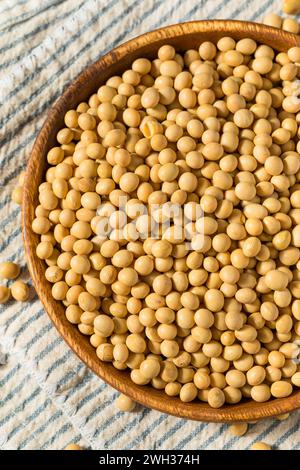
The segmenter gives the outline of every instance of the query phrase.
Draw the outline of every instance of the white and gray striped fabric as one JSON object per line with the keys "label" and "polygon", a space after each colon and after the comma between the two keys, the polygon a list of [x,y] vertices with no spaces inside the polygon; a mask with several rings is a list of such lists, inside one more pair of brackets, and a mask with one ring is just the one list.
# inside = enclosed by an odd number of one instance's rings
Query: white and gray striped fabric
{"label": "white and gray striped fabric", "polygon": [[[62,449],[70,442],[77,442],[88,448],[103,449],[248,449],[255,440],[263,440],[280,449],[300,449],[299,414],[295,413],[286,421],[269,420],[252,425],[247,435],[241,438],[231,437],[226,425],[206,424],[183,420],[141,407],[135,412],[127,415],[117,411],[114,404],[117,393],[89,371],[78,359],[58,335],[37,298],[33,294],[31,303],[21,304],[14,301],[0,308],[0,449]],[[23,266],[23,278],[28,278],[22,245],[19,208],[10,201],[10,195],[20,172],[25,166],[35,137],[45,117],[47,110],[60,94],[63,88],[87,65],[112,48],[128,39],[160,26],[194,19],[225,18],[260,20],[267,11],[280,11],[281,0],[42,0],[0,0],[0,127],[1,152],[0,163],[0,260],[15,260]]]}

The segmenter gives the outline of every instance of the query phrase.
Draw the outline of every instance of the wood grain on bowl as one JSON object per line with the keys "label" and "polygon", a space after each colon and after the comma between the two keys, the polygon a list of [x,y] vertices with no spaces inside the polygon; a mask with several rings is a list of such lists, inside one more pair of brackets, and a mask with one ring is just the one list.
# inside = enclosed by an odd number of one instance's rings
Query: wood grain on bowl
{"label": "wood grain on bowl", "polygon": [[63,117],[67,110],[74,108],[78,103],[87,99],[102,84],[111,76],[122,73],[138,57],[153,58],[159,47],[167,43],[172,45],[179,51],[198,47],[201,42],[208,41],[216,42],[221,36],[230,36],[236,39],[251,38],[258,42],[269,45],[280,51],[284,51],[293,46],[300,46],[300,37],[271,27],[248,22],[215,20],[213,21],[198,21],[174,25],[147,33],[116,48],[83,71],[79,76],[67,89],[51,109],[35,142],[28,165],[24,187],[22,213],[23,236],[29,269],[37,292],[48,314],[59,332],[78,356],[91,370],[108,383],[134,400],[148,407],[177,416],[190,419],[215,422],[246,421],[256,420],[289,412],[300,407],[300,391],[295,391],[289,398],[275,399],[265,403],[258,403],[250,400],[234,405],[228,405],[216,410],[201,402],[183,403],[177,398],[168,397],[164,392],[145,386],[141,387],[132,382],[128,372],[115,369],[112,365],[100,361],[87,338],[80,333],[76,326],[70,324],[64,314],[65,307],[51,296],[51,285],[45,279],[46,264],[37,257],[35,250],[38,243],[38,237],[31,228],[35,208],[38,203],[38,188],[43,179],[46,168],[46,156],[48,151],[55,143],[56,132],[63,126]]}

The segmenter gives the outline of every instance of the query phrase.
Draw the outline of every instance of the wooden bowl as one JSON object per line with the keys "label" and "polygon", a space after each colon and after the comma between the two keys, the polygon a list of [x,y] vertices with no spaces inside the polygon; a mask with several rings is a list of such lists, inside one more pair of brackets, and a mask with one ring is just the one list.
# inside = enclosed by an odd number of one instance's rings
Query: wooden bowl
{"label": "wooden bowl", "polygon": [[177,398],[168,397],[165,393],[146,386],[137,386],[131,380],[128,373],[117,370],[111,365],[100,361],[97,357],[94,348],[90,345],[89,340],[78,331],[77,327],[70,324],[65,317],[63,305],[51,297],[51,284],[45,280],[45,263],[36,256],[35,248],[38,242],[38,236],[32,231],[31,226],[38,199],[38,186],[42,181],[46,166],[46,155],[51,146],[55,145],[55,135],[63,125],[63,116],[67,110],[75,107],[79,102],[84,101],[102,84],[112,75],[119,74],[129,67],[133,60],[139,57],[153,58],[158,48],[164,44],[172,44],[178,50],[197,48],[202,41],[217,41],[220,37],[230,36],[237,40],[244,38],[250,38],[273,47],[282,52],[293,46],[300,46],[300,37],[271,27],[248,22],[215,20],[213,21],[197,21],[174,25],[150,32],[131,40],[115,49],[84,70],[79,76],[67,89],[51,109],[33,147],[32,153],[28,164],[24,190],[22,213],[23,235],[29,270],[36,290],[48,314],[59,332],[72,349],[90,369],[109,384],[139,403],[162,412],[189,419],[214,422],[247,421],[260,419],[292,411],[300,407],[300,391],[296,391],[289,398],[275,399],[263,404],[249,400],[233,405],[228,405],[216,410],[201,402],[183,403]]}

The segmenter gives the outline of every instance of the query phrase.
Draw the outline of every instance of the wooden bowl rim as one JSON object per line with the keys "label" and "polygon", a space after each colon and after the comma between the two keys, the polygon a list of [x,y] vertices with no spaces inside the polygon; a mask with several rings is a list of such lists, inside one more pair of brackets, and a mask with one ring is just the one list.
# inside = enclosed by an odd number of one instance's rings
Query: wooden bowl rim
{"label": "wooden bowl rim", "polygon": [[300,389],[287,398],[275,399],[265,403],[258,403],[250,400],[234,405],[227,405],[219,409],[214,409],[202,402],[183,403],[177,398],[168,397],[165,393],[147,386],[143,387],[133,384],[127,372],[120,372],[111,365],[100,361],[95,354],[95,350],[78,330],[76,326],[71,325],[64,317],[62,304],[51,297],[51,288],[45,279],[41,279],[41,270],[45,273],[45,267],[37,257],[34,248],[36,235],[32,232],[31,223],[34,216],[33,209],[34,199],[39,182],[34,180],[37,172],[36,167],[40,159],[41,151],[46,153],[49,137],[49,131],[53,126],[52,122],[69,108],[66,104],[80,86],[88,81],[92,74],[120,60],[128,54],[139,50],[149,44],[182,36],[200,34],[213,31],[227,35],[245,33],[267,37],[280,37],[280,42],[300,46],[300,40],[297,36],[290,33],[257,23],[234,20],[202,20],[175,24],[154,30],[139,36],[124,43],[114,49],[83,70],[67,88],[51,108],[33,146],[27,168],[23,192],[22,213],[22,222],[23,240],[30,273],[37,293],[44,306],[47,313],[60,334],[80,359],[96,374],[111,386],[147,407],[182,418],[211,422],[251,421],[278,415],[300,408]]}

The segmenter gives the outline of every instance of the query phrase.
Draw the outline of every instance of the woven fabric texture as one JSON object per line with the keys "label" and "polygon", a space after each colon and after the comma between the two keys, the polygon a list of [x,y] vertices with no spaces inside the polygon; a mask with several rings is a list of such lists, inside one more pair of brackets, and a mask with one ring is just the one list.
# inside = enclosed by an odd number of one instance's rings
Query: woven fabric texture
{"label": "woven fabric texture", "polygon": [[[100,449],[248,449],[255,440],[263,440],[281,449],[300,449],[299,414],[295,413],[286,421],[270,420],[251,425],[248,433],[242,439],[231,436],[226,425],[206,424],[179,419],[141,407],[131,414],[118,412],[114,404],[117,393],[86,368],[58,335],[36,296],[32,293],[31,301],[25,304],[10,302],[0,308],[0,449],[62,449],[70,442],[78,442],[87,448]],[[18,174],[25,167],[32,145],[49,107],[58,97],[66,85],[86,66],[117,45],[144,32],[164,25],[196,19],[215,18],[229,18],[259,21],[267,11],[280,11],[281,0],[42,0],[1,0],[0,5],[0,176],[0,260],[12,260],[22,264],[22,278],[28,279],[22,244],[20,222],[20,209],[10,201],[11,190],[17,183]]]}

